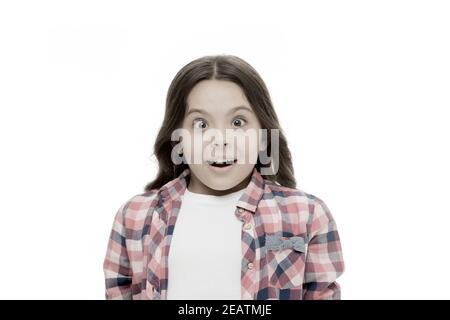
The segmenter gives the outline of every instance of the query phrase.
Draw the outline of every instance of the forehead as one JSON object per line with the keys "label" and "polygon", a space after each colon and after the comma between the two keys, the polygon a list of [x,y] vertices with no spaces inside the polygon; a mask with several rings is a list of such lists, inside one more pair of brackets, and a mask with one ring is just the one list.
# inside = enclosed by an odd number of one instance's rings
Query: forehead
{"label": "forehead", "polygon": [[211,112],[222,113],[236,106],[243,105],[247,106],[251,109],[250,105],[242,89],[236,84],[230,81],[220,80],[205,80],[196,84],[187,97],[187,107],[188,111],[194,108],[197,109],[202,109]]}

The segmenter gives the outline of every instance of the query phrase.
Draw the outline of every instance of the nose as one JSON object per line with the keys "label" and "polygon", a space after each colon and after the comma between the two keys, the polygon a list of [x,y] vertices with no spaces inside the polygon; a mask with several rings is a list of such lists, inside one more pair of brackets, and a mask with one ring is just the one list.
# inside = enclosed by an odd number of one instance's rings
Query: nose
{"label": "nose", "polygon": [[222,127],[221,128],[217,128],[215,133],[218,134],[214,136],[214,140],[213,145],[215,147],[225,147],[230,144],[226,141],[230,138],[227,136],[227,132],[226,128]]}
{"label": "nose", "polygon": [[215,141],[213,144],[215,147],[220,147],[222,144],[225,148],[228,144],[228,142],[220,143],[219,143]]}

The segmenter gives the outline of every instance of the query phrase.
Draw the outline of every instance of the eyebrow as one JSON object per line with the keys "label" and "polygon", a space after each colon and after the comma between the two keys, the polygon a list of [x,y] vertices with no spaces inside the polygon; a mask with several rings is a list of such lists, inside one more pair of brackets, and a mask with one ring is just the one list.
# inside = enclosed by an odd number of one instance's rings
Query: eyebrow
{"label": "eyebrow", "polygon": [[[253,112],[249,107],[242,105],[234,107],[227,113],[230,114],[239,110],[246,110],[250,112]],[[196,112],[201,113],[208,115],[210,115],[207,111],[202,109],[196,108],[191,108],[186,115],[187,116],[192,113]]]}

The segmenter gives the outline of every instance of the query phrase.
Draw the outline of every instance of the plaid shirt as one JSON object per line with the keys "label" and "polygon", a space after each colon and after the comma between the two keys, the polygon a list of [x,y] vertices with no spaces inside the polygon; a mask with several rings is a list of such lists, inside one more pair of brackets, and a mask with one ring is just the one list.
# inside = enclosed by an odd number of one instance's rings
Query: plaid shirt
{"label": "plaid shirt", "polygon": [[[336,280],[344,271],[344,264],[339,237],[334,219],[325,203],[317,197],[297,189],[285,187],[266,179],[254,168],[250,182],[238,202],[234,213],[242,222],[241,300],[249,300],[288,299],[292,300],[311,299],[341,299],[341,289]],[[110,235],[103,265],[106,286],[105,295],[106,299],[166,299],[168,282],[168,259],[170,245],[181,203],[180,197],[187,187],[187,177],[191,171],[186,168],[178,177],[166,183],[163,187],[133,196],[121,206],[116,214]]]}

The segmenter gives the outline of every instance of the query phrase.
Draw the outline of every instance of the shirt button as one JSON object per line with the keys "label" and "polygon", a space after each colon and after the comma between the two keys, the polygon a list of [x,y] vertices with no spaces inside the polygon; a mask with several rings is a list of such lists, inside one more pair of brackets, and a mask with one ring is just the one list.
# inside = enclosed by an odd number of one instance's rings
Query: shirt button
{"label": "shirt button", "polygon": [[250,262],[251,263],[248,263],[247,267],[249,268],[247,269],[251,269],[250,270],[254,268],[254,264]]}
{"label": "shirt button", "polygon": [[248,230],[252,228],[252,225],[250,223],[246,223],[248,224],[245,224],[244,229]]}

